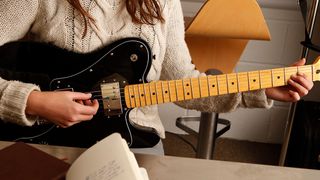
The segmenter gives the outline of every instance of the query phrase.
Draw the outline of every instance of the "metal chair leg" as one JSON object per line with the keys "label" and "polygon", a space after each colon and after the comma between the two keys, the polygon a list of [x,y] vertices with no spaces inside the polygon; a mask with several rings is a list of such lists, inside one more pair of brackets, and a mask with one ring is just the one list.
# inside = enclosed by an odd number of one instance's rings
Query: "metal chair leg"
{"label": "metal chair leg", "polygon": [[[216,138],[217,138],[223,134],[230,129],[231,124],[229,120],[221,119],[220,120],[219,115],[217,112],[213,118],[214,113],[210,113],[202,112],[200,117],[181,117],[177,118],[176,125],[178,127],[188,133],[197,137],[198,141],[197,143],[197,147],[196,158],[207,159],[213,159],[213,153],[214,151]],[[190,122],[191,121],[199,121],[200,125],[199,126],[199,132],[197,132],[192,129],[186,125],[186,122]],[[217,132],[217,128],[218,124],[221,124],[225,126]]]}

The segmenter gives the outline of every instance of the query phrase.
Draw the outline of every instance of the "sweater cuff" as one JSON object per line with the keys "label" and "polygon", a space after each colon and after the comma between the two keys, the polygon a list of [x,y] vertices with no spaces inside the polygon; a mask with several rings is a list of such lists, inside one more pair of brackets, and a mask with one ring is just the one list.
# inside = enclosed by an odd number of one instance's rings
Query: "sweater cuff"
{"label": "sweater cuff", "polygon": [[248,108],[266,108],[268,109],[272,107],[273,105],[273,100],[267,98],[266,94],[264,89],[260,90],[247,92],[244,92],[242,96],[243,97],[243,101],[242,101],[244,106]]}
{"label": "sweater cuff", "polygon": [[6,121],[17,124],[27,126],[31,126],[35,123],[38,118],[38,116],[32,116],[26,115],[25,111],[28,97],[31,92],[35,90],[40,92],[40,88],[37,85],[19,82],[20,81],[11,81],[7,87],[3,92],[2,100],[0,102],[0,112],[3,112],[0,115],[3,120]]}

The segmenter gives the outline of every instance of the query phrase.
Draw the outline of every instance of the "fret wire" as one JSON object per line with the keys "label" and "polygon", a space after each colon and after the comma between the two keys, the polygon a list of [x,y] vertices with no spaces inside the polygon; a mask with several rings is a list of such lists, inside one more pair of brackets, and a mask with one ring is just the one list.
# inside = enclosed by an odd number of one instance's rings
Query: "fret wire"
{"label": "fret wire", "polygon": [[210,96],[210,86],[209,79],[209,75],[206,75],[207,80],[208,92],[208,96]]}
{"label": "fret wire", "polygon": [[[177,93],[177,97],[179,97],[178,88],[177,82],[178,82],[176,79],[176,85]],[[182,91],[183,93],[183,88]],[[181,79],[181,81],[182,81],[182,80]]]}
{"label": "fret wire", "polygon": [[182,79],[182,85],[183,95],[184,101],[186,99],[185,96],[185,92],[184,83],[184,79]]}
{"label": "fret wire", "polygon": [[165,92],[167,99],[168,97],[167,102],[169,101],[170,103],[170,99],[169,88],[169,84],[168,86],[169,81],[165,81],[162,83],[166,83],[166,87]]}
{"label": "fret wire", "polygon": [[285,85],[287,85],[286,74],[286,68],[284,68],[284,79]]}
{"label": "fret wire", "polygon": [[[177,96],[177,95],[176,96],[173,94],[178,94],[177,93],[176,87],[175,84],[172,85],[173,82],[174,84],[174,80],[171,80],[170,83],[171,84],[170,87],[172,86],[171,92],[170,91],[171,94],[169,95],[172,95],[171,102],[176,101],[177,101]],[[174,98],[175,96],[175,100]]]}
{"label": "fret wire", "polygon": [[273,78],[273,70],[271,68],[271,81],[272,87],[274,87]]}
{"label": "fret wire", "polygon": [[281,68],[284,69],[283,71],[284,75],[284,79],[283,77],[284,81],[283,79],[284,85],[286,85],[285,75],[285,68]]}
{"label": "fret wire", "polygon": [[168,87],[169,97],[169,101],[172,102],[171,91],[171,87],[170,89],[171,85],[170,87],[170,81],[168,81]]}
{"label": "fret wire", "polygon": [[259,84],[259,89],[261,89],[261,81],[260,70],[258,70]]}
{"label": "fret wire", "polygon": [[165,102],[164,93],[163,85],[163,81],[161,81],[161,85],[162,95],[163,102]]}
{"label": "fret wire", "polygon": [[237,88],[238,92],[240,92],[239,81],[238,73],[236,73],[237,84]]}
{"label": "fret wire", "polygon": [[138,90],[139,103],[141,107],[141,103],[140,90],[139,85],[136,86]]}
{"label": "fret wire", "polygon": [[145,83],[141,84],[143,85],[143,89],[145,100],[145,104],[148,105],[147,102],[147,98],[145,88]]}
{"label": "fret wire", "polygon": [[251,90],[250,84],[250,80],[249,75],[250,77],[249,72],[246,72],[247,76],[248,86],[248,90]]}
{"label": "fret wire", "polygon": [[199,88],[200,98],[202,98],[202,93],[201,88],[202,90],[201,86],[201,84],[200,80],[201,82],[200,77],[198,77],[198,84]]}
{"label": "fret wire", "polygon": [[176,94],[178,102],[179,100],[180,102],[179,94],[178,83],[177,85],[178,80],[174,80],[175,84]]}
{"label": "fret wire", "polygon": [[190,85],[189,83],[191,93],[190,91],[190,94],[192,100],[194,98],[193,91],[192,82],[191,78],[189,79]]}
{"label": "fret wire", "polygon": [[[137,93],[136,93],[135,88],[134,89],[134,94],[136,94],[139,96],[138,97],[139,106],[141,106],[141,102],[139,89],[138,85],[134,85],[136,86],[132,86],[135,87],[137,87],[138,91]],[[136,100],[136,95],[135,98]],[[137,106],[138,106],[138,105],[137,104]]]}
{"label": "fret wire", "polygon": [[228,74],[225,75],[226,79],[227,88],[227,92],[229,95],[229,85],[228,81],[229,83],[228,78]]}
{"label": "fret wire", "polygon": [[217,94],[220,95],[219,89],[220,85],[219,87],[218,76],[216,74],[215,76],[217,88]]}
{"label": "fret wire", "polygon": [[153,92],[151,90],[151,83],[149,83],[149,87],[150,99],[152,105],[153,103]]}
{"label": "fret wire", "polygon": [[155,81],[154,85],[155,83],[155,90],[156,100],[156,104],[159,104],[158,95],[157,87],[157,83]]}
{"label": "fret wire", "polygon": [[174,80],[175,85],[176,93],[177,98],[175,99],[179,100],[178,95],[177,82],[178,81]]}
{"label": "fret wire", "polygon": [[[134,89],[134,87],[133,86],[129,86],[132,87],[131,90],[131,91],[133,94],[134,99],[131,101],[135,104],[132,106],[137,107],[135,100]],[[131,97],[130,98],[131,100]]]}
{"label": "fret wire", "polygon": [[313,79],[314,73],[314,66],[312,64],[311,69],[311,80],[314,81],[314,77]]}
{"label": "fret wire", "polygon": [[206,75],[207,80],[208,92],[208,96],[210,96],[210,86],[209,79],[209,75]]}
{"label": "fret wire", "polygon": [[189,81],[190,79],[190,86],[191,94],[190,92],[191,96],[191,99],[195,98],[194,97],[194,93],[193,95],[194,92],[192,84],[192,79],[190,77]]}
{"label": "fret wire", "polygon": [[169,97],[169,101],[171,102],[175,100],[172,100],[172,96],[171,98],[172,94],[171,87],[171,83],[170,82],[172,81],[168,81],[168,85]]}
{"label": "fret wire", "polygon": [[129,94],[128,101],[129,107],[132,107],[131,101],[131,97],[130,93],[129,86],[127,88],[128,96]]}

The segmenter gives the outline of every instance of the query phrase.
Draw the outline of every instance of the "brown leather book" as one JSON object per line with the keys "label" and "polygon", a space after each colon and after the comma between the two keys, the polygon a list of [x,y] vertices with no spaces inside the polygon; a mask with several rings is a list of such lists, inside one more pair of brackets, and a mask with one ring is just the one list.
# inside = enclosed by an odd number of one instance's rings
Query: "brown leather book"
{"label": "brown leather book", "polygon": [[71,165],[55,157],[50,155],[27,144],[20,142],[18,142],[0,150],[0,179],[3,180],[61,180],[65,179],[65,175],[70,166]]}

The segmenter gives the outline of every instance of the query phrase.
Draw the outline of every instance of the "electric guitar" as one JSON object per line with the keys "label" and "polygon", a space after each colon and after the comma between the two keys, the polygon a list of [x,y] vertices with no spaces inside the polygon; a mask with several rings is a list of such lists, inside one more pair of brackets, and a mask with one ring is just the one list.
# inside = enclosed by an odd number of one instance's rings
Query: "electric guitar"
{"label": "electric guitar", "polygon": [[92,92],[93,98],[99,100],[99,110],[92,120],[80,123],[67,128],[59,128],[52,124],[46,123],[39,123],[29,127],[24,127],[9,123],[0,122],[0,140],[19,141],[47,144],[82,147],[89,147],[97,141],[114,132],[119,132],[131,147],[152,146],[158,142],[159,138],[153,129],[144,128],[130,121],[128,115],[132,108],[193,99],[226,94],[249,91],[286,85],[291,75],[302,72],[315,81],[320,79],[320,67],[319,58],[311,65],[245,72],[216,75],[209,75],[204,77],[165,81],[147,82],[146,78],[153,60],[150,48],[146,42],[138,38],[124,38],[94,52],[85,54],[76,53],[47,44],[32,42],[14,42],[3,45],[0,49],[0,76],[5,79],[16,80],[38,84],[42,90],[48,90],[55,91],[60,90],[86,92]]}

